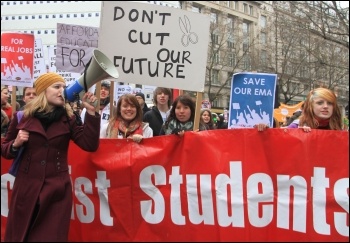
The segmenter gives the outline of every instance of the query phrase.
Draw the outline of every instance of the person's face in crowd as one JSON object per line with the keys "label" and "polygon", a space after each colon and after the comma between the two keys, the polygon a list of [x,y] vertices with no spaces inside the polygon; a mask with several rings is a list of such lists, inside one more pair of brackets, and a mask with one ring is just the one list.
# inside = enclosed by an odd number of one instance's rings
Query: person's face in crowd
{"label": "person's face in crowd", "polygon": [[175,113],[176,117],[179,121],[183,123],[186,122],[190,119],[191,115],[191,110],[189,106],[187,106],[180,102],[178,102],[175,109]]}
{"label": "person's face in crowd", "polygon": [[157,95],[157,104],[162,105],[166,105],[168,104],[169,96],[170,95],[168,95],[163,92],[159,93]]}
{"label": "person's face in crowd", "polygon": [[24,95],[23,100],[26,104],[30,101],[34,99],[37,95],[36,94],[35,88],[28,87],[30,88],[26,88]]}
{"label": "person's face in crowd", "polygon": [[66,103],[65,102],[63,95],[64,89],[66,86],[66,84],[62,82],[56,82],[47,88],[46,91],[45,95],[48,102],[51,106],[62,106]]}
{"label": "person's face in crowd", "polygon": [[204,111],[202,115],[202,119],[204,122],[205,123],[209,123],[210,121],[210,115],[208,111]]}
{"label": "person's face in crowd", "polygon": [[9,94],[9,90],[5,88],[5,90],[4,88],[1,92],[1,104],[4,105],[8,102]]}
{"label": "person's face in crowd", "polygon": [[313,101],[313,111],[316,117],[317,117],[322,120],[328,119],[332,116],[334,107],[332,103],[322,98],[315,98]]}
{"label": "person's face in crowd", "polygon": [[139,105],[140,103],[141,108],[145,103],[145,102],[142,97],[138,96],[135,97],[137,98]]}
{"label": "person's face in crowd", "polygon": [[132,104],[129,104],[126,100],[122,100],[121,104],[121,108],[120,112],[123,119],[127,121],[131,121],[136,117],[137,111],[136,106]]}
{"label": "person's face in crowd", "polygon": [[102,99],[106,99],[109,95],[109,89],[107,87],[103,86],[101,86],[100,94],[100,98]]}

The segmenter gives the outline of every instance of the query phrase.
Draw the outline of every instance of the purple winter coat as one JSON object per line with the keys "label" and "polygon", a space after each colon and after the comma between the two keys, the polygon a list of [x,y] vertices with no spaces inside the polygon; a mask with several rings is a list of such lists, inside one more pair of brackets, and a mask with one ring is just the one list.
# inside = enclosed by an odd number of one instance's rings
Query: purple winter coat
{"label": "purple winter coat", "polygon": [[295,119],[297,120],[294,120],[291,124],[286,127],[288,128],[298,128],[299,126],[299,119]]}
{"label": "purple winter coat", "polygon": [[[71,139],[81,148],[86,151],[93,152],[97,150],[99,145],[100,116],[97,112],[95,116],[87,115],[83,126],[78,126],[75,121],[75,115],[70,120],[71,131],[65,115],[58,121],[51,124],[46,131],[44,129],[39,120],[33,117],[27,118],[23,117],[19,124],[15,113],[10,124],[6,137],[1,146],[1,155],[9,160],[15,156],[9,151],[16,137],[20,128],[29,131],[29,140],[25,144],[25,149],[23,153],[20,165],[14,184],[10,203],[4,240],[7,242],[21,242],[25,240],[35,242],[50,242],[54,241],[59,242],[68,241],[68,236],[72,205],[72,186],[68,169],[67,156],[69,144]],[[37,216],[32,224],[30,221],[33,211],[37,211]],[[31,229],[28,229],[29,225],[33,225]]]}

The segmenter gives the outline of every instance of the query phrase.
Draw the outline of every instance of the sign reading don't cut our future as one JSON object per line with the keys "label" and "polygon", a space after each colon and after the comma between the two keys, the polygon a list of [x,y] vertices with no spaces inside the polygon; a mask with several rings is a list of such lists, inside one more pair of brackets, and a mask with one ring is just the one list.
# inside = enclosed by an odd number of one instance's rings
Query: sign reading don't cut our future
{"label": "sign reading don't cut our future", "polygon": [[102,5],[99,42],[99,49],[112,61],[114,66],[118,69],[119,75],[119,79],[125,82],[188,90],[200,92],[204,92],[204,84],[206,68],[208,42],[209,40],[209,26],[210,20],[208,16],[179,9],[152,4],[129,2],[108,2],[104,1]]}

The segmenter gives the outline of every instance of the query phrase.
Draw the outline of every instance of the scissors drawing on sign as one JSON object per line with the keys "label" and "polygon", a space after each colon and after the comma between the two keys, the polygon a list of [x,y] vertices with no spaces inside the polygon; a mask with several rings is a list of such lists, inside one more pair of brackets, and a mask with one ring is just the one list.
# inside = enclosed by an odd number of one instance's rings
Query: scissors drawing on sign
{"label": "scissors drawing on sign", "polygon": [[187,47],[190,41],[192,44],[196,44],[198,41],[198,37],[196,33],[192,32],[191,31],[191,25],[189,20],[187,16],[185,14],[184,18],[185,20],[184,22],[180,16],[179,19],[179,25],[182,32],[184,33],[181,39],[183,46]]}

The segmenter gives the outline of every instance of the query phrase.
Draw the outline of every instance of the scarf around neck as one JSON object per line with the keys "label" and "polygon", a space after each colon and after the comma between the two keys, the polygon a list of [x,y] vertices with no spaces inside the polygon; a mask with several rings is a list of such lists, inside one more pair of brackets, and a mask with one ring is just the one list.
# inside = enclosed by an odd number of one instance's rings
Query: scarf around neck
{"label": "scarf around neck", "polygon": [[116,120],[112,128],[111,129],[108,137],[111,138],[118,138],[118,134],[122,133],[124,139],[134,134],[138,134],[142,135],[143,133],[142,123],[137,121],[132,121],[127,127],[123,120]]}
{"label": "scarf around neck", "polygon": [[318,128],[325,128],[329,127],[329,121],[330,119],[321,120],[321,119],[316,118],[318,124]]}
{"label": "scarf around neck", "polygon": [[175,129],[187,131],[192,131],[193,129],[193,122],[191,121],[189,121],[185,123],[177,122],[179,121],[175,120],[176,119],[170,121],[166,129],[165,130],[165,134],[172,134],[172,133]]}
{"label": "scarf around neck", "polygon": [[46,112],[40,112],[36,111],[34,114],[34,117],[40,120],[40,121],[42,125],[45,130],[46,131],[49,126],[54,122],[58,121],[65,113],[65,109],[62,107],[58,107],[53,110],[53,111],[45,113]]}

